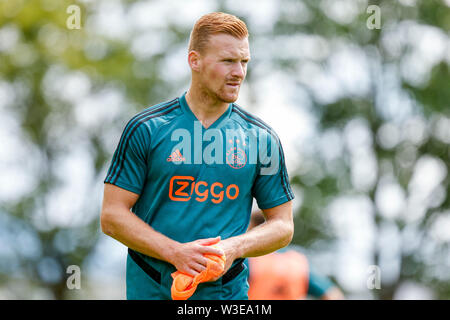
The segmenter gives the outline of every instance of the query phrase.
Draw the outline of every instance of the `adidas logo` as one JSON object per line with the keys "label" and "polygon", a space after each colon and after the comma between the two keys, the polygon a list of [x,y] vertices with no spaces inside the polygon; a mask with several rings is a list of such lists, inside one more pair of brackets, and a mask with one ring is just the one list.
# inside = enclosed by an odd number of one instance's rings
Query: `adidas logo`
{"label": "adidas logo", "polygon": [[172,152],[172,153],[167,159],[168,162],[177,162],[186,161],[179,150],[180,149],[176,149],[176,150]]}

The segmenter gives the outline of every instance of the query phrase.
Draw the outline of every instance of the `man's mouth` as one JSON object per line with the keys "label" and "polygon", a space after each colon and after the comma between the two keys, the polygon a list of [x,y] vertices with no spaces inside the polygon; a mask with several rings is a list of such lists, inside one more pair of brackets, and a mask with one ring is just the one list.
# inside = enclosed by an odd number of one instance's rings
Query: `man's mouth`
{"label": "man's mouth", "polygon": [[235,88],[240,86],[240,83],[238,82],[229,82],[225,84],[234,88]]}

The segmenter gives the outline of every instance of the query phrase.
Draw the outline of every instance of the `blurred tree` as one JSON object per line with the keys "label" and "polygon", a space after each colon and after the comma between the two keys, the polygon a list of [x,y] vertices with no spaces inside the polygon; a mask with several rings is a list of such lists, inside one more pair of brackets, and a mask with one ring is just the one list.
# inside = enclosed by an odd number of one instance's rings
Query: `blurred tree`
{"label": "blurred tree", "polygon": [[[449,180],[450,132],[448,35],[450,16],[448,1],[428,0],[379,1],[279,0],[273,13],[275,20],[264,24],[254,19],[251,2],[216,1],[217,9],[238,15],[249,23],[253,50],[252,66],[248,74],[251,102],[259,105],[257,79],[268,72],[280,71],[297,87],[291,97],[294,102],[302,93],[311,102],[309,111],[318,119],[318,132],[305,154],[298,172],[289,172],[292,182],[302,200],[296,216],[296,232],[293,242],[313,250],[327,250],[337,237],[328,213],[338,198],[357,195],[370,201],[375,232],[371,263],[381,266],[382,283],[381,290],[372,291],[375,298],[392,299],[399,287],[407,281],[421,283],[433,290],[434,297],[448,299],[450,295],[448,238],[439,231],[449,220]],[[0,4],[0,105],[3,133],[17,136],[22,151],[7,150],[11,159],[19,159],[14,165],[2,160],[2,185],[24,184],[28,188],[0,197],[0,241],[8,244],[0,247],[0,284],[21,298],[31,298],[33,293],[18,289],[17,281],[24,281],[31,286],[50,290],[51,298],[62,299],[71,297],[66,285],[66,268],[70,265],[82,265],[98,242],[101,186],[107,166],[126,121],[137,111],[180,93],[190,78],[175,62],[183,59],[191,26],[166,17],[162,27],[158,24],[162,1],[68,1],[52,0],[30,1],[2,0]],[[370,4],[378,5],[381,13],[381,29],[368,30],[366,23],[370,15],[366,10]],[[70,14],[66,10],[73,3],[80,7],[81,29],[70,29],[65,25]],[[383,277],[385,266],[393,262],[399,267],[393,277]],[[4,181],[19,166],[24,181]],[[131,13],[142,18],[138,23],[120,20]],[[394,258],[391,253],[394,247],[400,249]],[[395,233],[393,240],[385,235]],[[391,207],[400,201],[398,208]]]}
{"label": "blurred tree", "polygon": [[[163,67],[166,52],[177,47],[182,36],[184,40],[187,34],[181,35],[179,30],[169,27],[162,31],[167,41],[159,46],[159,53],[138,58],[131,51],[130,41],[106,36],[97,30],[96,22],[109,6],[104,2],[83,4],[71,1],[49,0],[31,1],[1,0],[0,5],[0,82],[6,90],[5,96],[13,97],[2,105],[4,114],[18,120],[20,143],[28,147],[34,170],[29,170],[36,182],[34,187],[11,199],[2,198],[1,212],[6,222],[0,226],[5,244],[10,243],[11,251],[0,252],[0,285],[9,288],[10,294],[19,298],[32,298],[33,292],[28,286],[50,290],[45,295],[61,300],[71,296],[66,284],[68,266],[73,265],[81,266],[95,247],[99,234],[99,214],[101,201],[98,190],[113,150],[127,119],[139,110],[168,98],[175,89],[172,83],[168,83]],[[80,9],[80,29],[70,29],[66,23],[74,12],[65,10],[74,3]],[[88,154],[87,163],[82,161],[81,166],[70,166],[70,161],[77,161],[81,153]],[[74,186],[70,180],[79,176],[86,178]],[[29,238],[33,245],[23,249],[24,237]],[[25,285],[19,286],[17,281],[25,281]],[[2,183],[13,183],[2,178]]]}
{"label": "blurred tree", "polygon": [[[330,160],[319,148],[307,157],[305,162],[313,161],[316,165],[291,174],[292,183],[302,191],[304,202],[295,221],[301,232],[296,232],[293,242],[308,247],[334,234],[328,223],[327,207],[338,197],[358,194],[368,196],[373,207],[373,219],[376,229],[372,263],[381,267],[381,289],[373,291],[374,297],[382,299],[392,299],[399,287],[408,280],[431,288],[436,299],[449,299],[450,278],[442,270],[449,267],[449,253],[448,238],[440,239],[436,232],[437,225],[449,219],[449,126],[450,110],[449,106],[450,78],[448,52],[450,9],[447,1],[353,1],[295,1],[285,0],[280,3],[280,14],[269,39],[287,41],[295,35],[303,35],[297,41],[298,53],[285,59],[274,57],[280,67],[298,83],[299,90],[306,90],[313,103],[312,111],[318,119],[320,135],[311,143],[317,143],[332,132],[340,136],[344,144],[344,150],[339,158]],[[381,28],[370,30],[365,26],[370,14],[365,10],[370,4],[378,5],[381,13]],[[360,75],[351,70],[353,65],[368,74],[368,84],[362,78],[359,86],[354,89],[346,79]],[[397,264],[398,272],[393,276],[383,278],[383,270],[391,263]],[[395,232],[394,243],[384,241],[388,229]],[[318,47],[314,55],[308,56],[311,38]],[[389,206],[403,200],[401,207],[391,215]],[[334,86],[339,87],[332,97],[321,94]],[[320,76],[328,78],[318,90],[316,81]],[[398,187],[404,198],[389,197]],[[389,258],[389,253],[398,246],[398,256]],[[362,147],[357,143],[367,132],[367,139]],[[429,178],[435,181],[427,181],[427,176],[434,171],[440,172]],[[356,60],[352,61],[344,59],[347,52]],[[358,173],[362,165],[370,169]],[[430,182],[429,188],[420,185],[425,182]],[[318,167],[324,174],[313,173]],[[317,175],[312,184],[310,175]],[[284,43],[289,49],[292,44]]]}

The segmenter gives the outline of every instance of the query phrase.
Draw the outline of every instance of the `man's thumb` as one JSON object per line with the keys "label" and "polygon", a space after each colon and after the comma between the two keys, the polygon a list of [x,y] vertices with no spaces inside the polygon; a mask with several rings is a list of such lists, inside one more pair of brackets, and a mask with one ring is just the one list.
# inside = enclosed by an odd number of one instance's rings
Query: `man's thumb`
{"label": "man's thumb", "polygon": [[202,239],[198,240],[198,243],[205,246],[208,246],[216,244],[219,242],[220,242],[221,238],[222,237],[218,236],[214,238],[212,238]]}

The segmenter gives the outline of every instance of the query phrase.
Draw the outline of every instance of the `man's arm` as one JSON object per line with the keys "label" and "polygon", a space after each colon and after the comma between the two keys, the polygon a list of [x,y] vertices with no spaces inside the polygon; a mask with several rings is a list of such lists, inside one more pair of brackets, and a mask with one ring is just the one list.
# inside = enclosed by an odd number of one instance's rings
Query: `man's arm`
{"label": "man's arm", "polygon": [[294,230],[292,210],[292,200],[285,203],[269,209],[262,210],[266,220],[265,223],[255,226],[250,229],[244,234],[226,239],[221,242],[221,246],[225,253],[227,258],[225,268],[225,272],[228,270],[234,260],[241,257],[253,257],[267,254],[288,245],[292,239]]}
{"label": "man's arm", "polygon": [[265,222],[265,218],[263,212],[259,209],[251,212],[251,215],[249,225],[247,231],[249,231],[255,227]]}
{"label": "man's arm", "polygon": [[139,195],[105,182],[104,191],[104,196],[101,214],[101,228],[104,233],[119,241],[129,248],[155,258],[166,261],[172,264],[179,270],[190,274],[194,276],[206,268],[207,259],[202,255],[207,253],[220,255],[224,253],[216,248],[208,246],[219,241],[219,238],[202,239],[187,243],[180,243],[156,231],[132,212],[130,210],[138,199]]}

